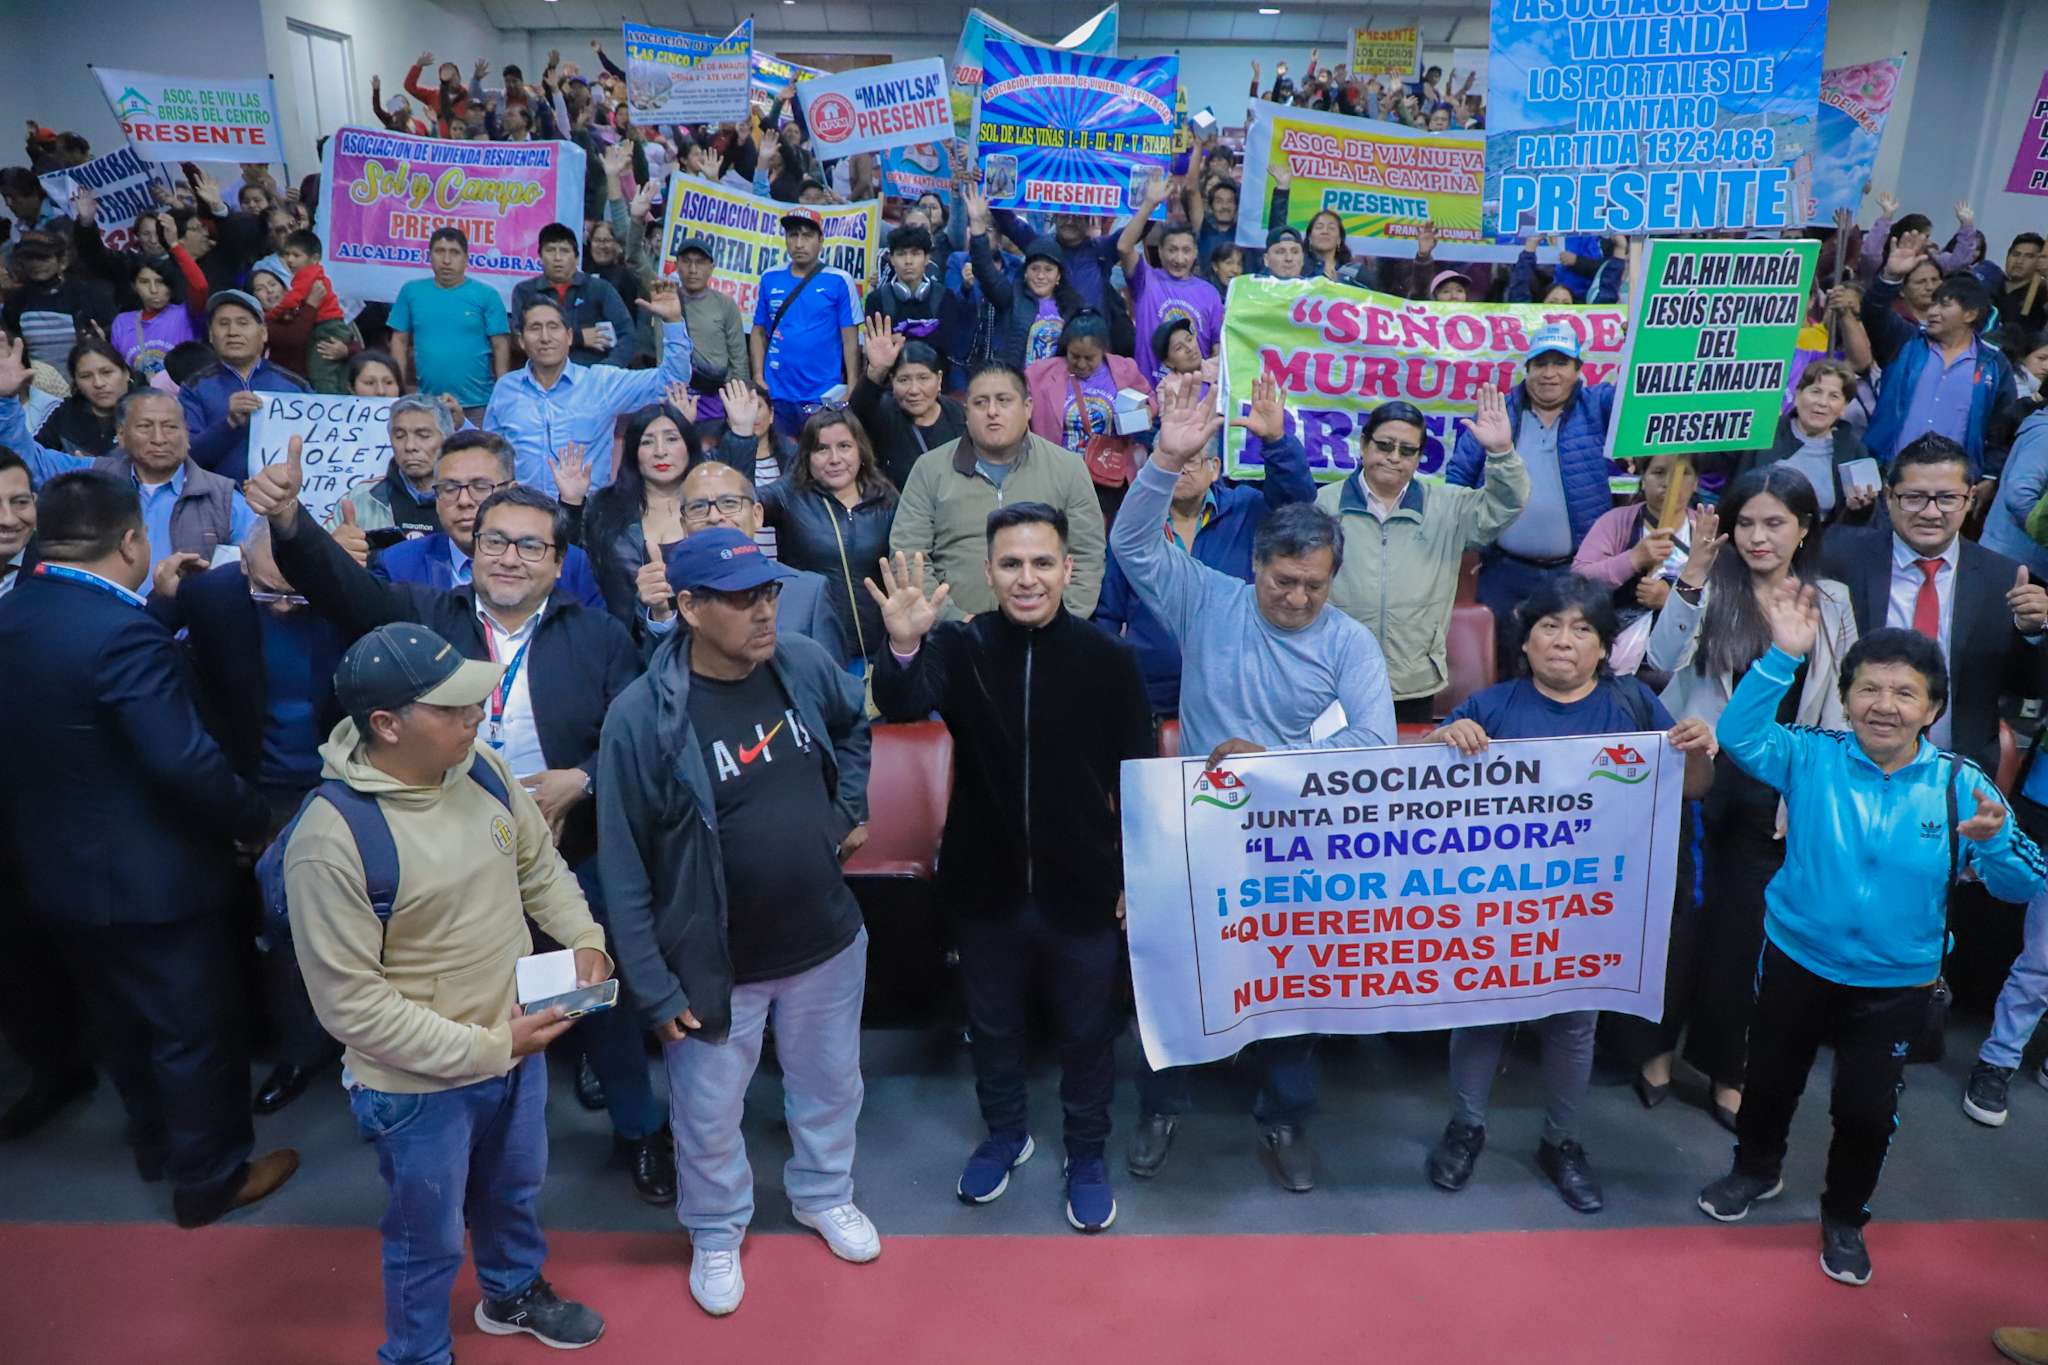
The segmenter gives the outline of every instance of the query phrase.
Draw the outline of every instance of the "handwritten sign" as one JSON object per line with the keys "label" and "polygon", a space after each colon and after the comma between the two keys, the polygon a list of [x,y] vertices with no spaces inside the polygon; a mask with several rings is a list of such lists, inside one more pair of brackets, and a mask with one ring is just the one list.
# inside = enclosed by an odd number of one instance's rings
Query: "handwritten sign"
{"label": "handwritten sign", "polygon": [[315,520],[325,523],[337,502],[355,483],[384,474],[391,458],[388,426],[393,399],[319,394],[277,393],[263,395],[266,401],[251,417],[250,440],[251,468],[262,468],[285,461],[291,436],[302,438],[301,462],[305,478],[300,500]]}

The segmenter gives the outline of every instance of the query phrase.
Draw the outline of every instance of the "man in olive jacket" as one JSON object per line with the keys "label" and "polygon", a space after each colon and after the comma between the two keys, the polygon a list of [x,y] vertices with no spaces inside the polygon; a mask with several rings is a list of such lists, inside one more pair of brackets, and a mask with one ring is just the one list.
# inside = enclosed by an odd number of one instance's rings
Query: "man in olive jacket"
{"label": "man in olive jacket", "polygon": [[643,1021],[664,1041],[677,1165],[678,1216],[693,1238],[692,1295],[714,1317],[734,1311],[745,1291],[737,1254],[753,1212],[752,1178],[738,1128],[744,1099],[772,1011],[793,1151],[783,1180],[799,1222],[818,1231],[840,1258],[858,1262],[880,1255],[879,1235],[852,1201],[855,1128],[863,1096],[858,1051],[867,936],[839,863],[864,841],[870,738],[861,684],[814,640],[776,632],[776,597],[791,570],[769,559],[740,530],[702,530],[671,549],[666,567],[684,625],[657,645],[647,672],[621,694],[607,715],[599,750],[599,861],[625,988]]}

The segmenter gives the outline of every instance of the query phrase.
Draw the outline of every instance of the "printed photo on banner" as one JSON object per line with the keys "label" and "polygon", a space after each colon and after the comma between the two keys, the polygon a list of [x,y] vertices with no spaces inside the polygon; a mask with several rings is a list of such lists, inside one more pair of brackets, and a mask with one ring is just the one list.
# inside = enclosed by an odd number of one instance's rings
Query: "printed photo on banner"
{"label": "printed photo on banner", "polygon": [[983,82],[986,42],[993,39],[1102,56],[1115,56],[1117,47],[1119,8],[1114,3],[1056,42],[1044,42],[976,8],[969,11],[951,66],[951,95],[956,135],[972,149],[980,88]]}
{"label": "printed photo on banner", "polygon": [[509,301],[514,284],[542,272],[537,243],[540,228],[557,221],[574,226],[580,222],[586,156],[574,143],[453,141],[358,128],[342,128],[329,140],[323,167],[319,220],[324,241],[324,266],[338,293],[351,298],[392,301],[400,288],[429,268],[429,241],[443,226],[461,230],[469,241],[469,276],[493,287]]}
{"label": "printed photo on banner", "polygon": [[672,184],[663,230],[661,258],[663,275],[674,276],[679,247],[692,236],[709,235],[715,246],[713,288],[733,298],[743,317],[752,317],[761,276],[785,265],[784,235],[779,221],[786,213],[802,213],[819,221],[823,237],[819,263],[848,273],[864,293],[874,280],[881,227],[879,199],[846,205],[799,206],[755,196],[694,178],[676,177]]}
{"label": "printed photo on banner", "polygon": [[[1320,278],[1292,280],[1242,276],[1232,280],[1226,299],[1220,366],[1226,415],[1246,415],[1253,385],[1261,375],[1273,375],[1284,392],[1288,429],[1302,441],[1312,473],[1321,481],[1339,480],[1358,468],[1359,431],[1373,408],[1396,398],[1415,404],[1425,415],[1425,442],[1419,473],[1438,476],[1456,443],[1458,418],[1471,417],[1480,385],[1491,384],[1504,391],[1520,382],[1530,336],[1539,326],[1560,321],[1572,327],[1583,345],[1584,382],[1592,386],[1614,378],[1625,346],[1628,315],[1626,307],[1428,302],[1405,300]],[[1246,456],[1244,432],[1225,427],[1226,475],[1262,478],[1262,463]]]}
{"label": "printed photo on banner", "polygon": [[1154,1068],[1216,1061],[1256,1039],[1306,1033],[1381,1033],[1504,1023],[1593,1008],[1660,1019],[1685,763],[1661,733],[1496,743],[1471,759],[1444,745],[1292,752],[1238,756],[1216,771],[1199,759],[1129,760],[1121,773],[1128,939],[1138,1015],[1147,1058]]}
{"label": "printed photo on banner", "polygon": [[1487,107],[1487,231],[1505,241],[1527,233],[1656,233],[1802,225],[1806,195],[1798,183],[1814,150],[1828,0],[1788,0],[1768,6],[1694,4],[1591,7],[1568,0],[1492,0]]}
{"label": "printed photo on banner", "polygon": [[172,76],[101,67],[91,67],[131,148],[143,159],[161,162],[205,160],[283,164],[285,157],[273,83],[270,79],[228,80]]}
{"label": "printed photo on banner", "polygon": [[1837,209],[1857,210],[1865,196],[1906,58],[1901,56],[1823,73],[1805,221],[1811,226],[1830,226]]}
{"label": "printed photo on banner", "polygon": [[152,192],[153,186],[171,187],[172,181],[160,162],[145,159],[129,146],[78,165],[37,177],[46,194],[69,215],[76,216],[73,206],[80,189],[91,190],[95,200],[95,220],[106,246],[114,252],[129,250],[133,225],[139,215],[160,211]]}
{"label": "printed photo on banner", "polygon": [[1421,72],[1421,43],[1419,27],[1411,26],[1403,28],[1378,30],[1355,28],[1352,35],[1350,70],[1353,75],[1364,76],[1389,75],[1411,80]]}
{"label": "printed photo on banner", "polygon": [[1742,451],[1770,444],[1791,378],[1790,371],[1821,246],[1817,240],[1652,240],[1644,251],[1631,312],[1634,318],[1617,383],[1616,404],[1608,428],[1608,454],[1616,460],[1674,452]]}
{"label": "printed photo on banner", "polygon": [[390,462],[389,421],[393,399],[319,394],[280,393],[264,395],[265,402],[250,417],[250,467],[252,471],[285,461],[291,436],[301,437],[304,480],[301,500],[314,520],[324,522],[332,514],[335,503],[360,481],[384,475]]}
{"label": "printed photo on banner", "polygon": [[813,79],[825,73],[814,68],[782,60],[771,55],[754,50],[749,59],[751,103],[764,112],[789,84]]}
{"label": "printed photo on banner", "polygon": [[985,191],[992,207],[1115,216],[1136,207],[1153,168],[1168,174],[1173,154],[1178,58],[1170,57],[1124,60],[1079,55],[1047,48],[992,41],[985,45],[987,63],[981,92],[980,143]]}
{"label": "printed photo on banner", "polygon": [[2044,74],[2021,130],[2017,155],[2006,186],[2007,192],[2048,195],[2048,73]]}
{"label": "printed photo on banner", "polygon": [[796,95],[805,118],[813,148],[822,161],[909,145],[950,135],[952,119],[944,63],[936,57],[918,61],[863,68],[837,75],[820,76],[799,84]]}
{"label": "printed photo on banner", "polygon": [[[1513,260],[1513,253],[1487,242],[1482,233],[1484,134],[1474,131],[1426,132],[1397,124],[1254,101],[1246,139],[1245,184],[1267,185],[1269,172],[1280,170],[1292,177],[1286,196],[1286,223],[1304,233],[1318,212],[1333,211],[1341,219],[1349,246],[1357,254],[1413,257],[1417,231],[1432,224],[1440,242],[1436,255],[1446,260]],[[1263,249],[1268,231],[1284,224],[1268,221],[1272,204],[1266,195],[1239,219],[1238,245]]]}
{"label": "printed photo on banner", "polygon": [[748,113],[751,82],[752,20],[748,18],[723,39],[627,23],[622,26],[628,99],[634,120],[644,124],[744,121]]}
{"label": "printed photo on banner", "polygon": [[911,203],[926,193],[937,195],[950,211],[952,200],[951,138],[944,141],[922,143],[890,149],[882,159],[884,193]]}

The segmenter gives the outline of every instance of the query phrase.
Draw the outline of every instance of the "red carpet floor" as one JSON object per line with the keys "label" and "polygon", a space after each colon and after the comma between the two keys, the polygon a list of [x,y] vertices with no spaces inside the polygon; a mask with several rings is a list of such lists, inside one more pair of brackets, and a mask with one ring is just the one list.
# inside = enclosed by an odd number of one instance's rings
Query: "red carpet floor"
{"label": "red carpet floor", "polygon": [[[1860,1291],[1823,1278],[1812,1226],[1341,1237],[892,1238],[876,1264],[844,1266],[807,1236],[760,1235],[744,1251],[749,1297],[736,1316],[713,1322],[689,1301],[681,1235],[556,1233],[549,1278],[608,1315],[608,1335],[581,1360],[749,1365],[1062,1365],[1292,1361],[1706,1364],[1993,1362],[1992,1326],[2048,1320],[2048,1222],[1875,1225],[1876,1279]],[[377,1237],[371,1230],[223,1228],[187,1233],[163,1226],[0,1225],[0,1360],[22,1365],[366,1365],[381,1337]],[[484,1338],[468,1319],[477,1294],[466,1269],[457,1291],[456,1351],[463,1365],[542,1365],[560,1358],[528,1339]]]}

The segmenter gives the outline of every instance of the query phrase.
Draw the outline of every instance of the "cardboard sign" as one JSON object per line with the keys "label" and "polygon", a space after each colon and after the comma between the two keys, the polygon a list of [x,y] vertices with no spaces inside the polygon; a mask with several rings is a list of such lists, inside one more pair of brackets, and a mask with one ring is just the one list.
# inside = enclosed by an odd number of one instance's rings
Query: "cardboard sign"
{"label": "cardboard sign", "polygon": [[255,470],[285,461],[291,436],[303,438],[301,461],[304,477],[301,501],[315,521],[327,522],[337,501],[359,481],[384,475],[391,458],[388,423],[394,399],[318,394],[266,393],[264,405],[250,417],[250,467]]}

